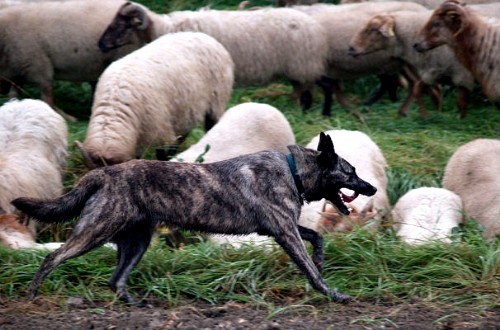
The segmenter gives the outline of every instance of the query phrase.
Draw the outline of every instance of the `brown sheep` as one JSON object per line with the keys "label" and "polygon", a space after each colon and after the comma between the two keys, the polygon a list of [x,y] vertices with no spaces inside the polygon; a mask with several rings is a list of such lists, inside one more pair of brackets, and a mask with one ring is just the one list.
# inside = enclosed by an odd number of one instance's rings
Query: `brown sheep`
{"label": "brown sheep", "polygon": [[500,101],[500,83],[497,79],[500,75],[500,25],[494,19],[481,16],[474,10],[455,0],[445,1],[433,14],[420,33],[422,37],[413,45],[417,51],[423,52],[445,44],[450,46],[458,59],[473,75],[480,85],[485,95],[492,101]]}

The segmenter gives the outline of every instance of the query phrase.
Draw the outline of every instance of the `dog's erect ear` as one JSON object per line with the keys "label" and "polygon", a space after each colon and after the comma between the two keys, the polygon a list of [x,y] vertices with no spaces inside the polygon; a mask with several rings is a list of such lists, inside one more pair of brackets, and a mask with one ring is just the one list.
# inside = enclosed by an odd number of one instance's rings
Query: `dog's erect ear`
{"label": "dog's erect ear", "polygon": [[334,148],[333,143],[329,135],[327,135],[320,131],[320,139],[318,145],[317,150],[321,152],[318,158],[318,163],[320,166],[327,167],[331,166],[333,162],[335,162],[337,158],[337,154],[335,152]]}

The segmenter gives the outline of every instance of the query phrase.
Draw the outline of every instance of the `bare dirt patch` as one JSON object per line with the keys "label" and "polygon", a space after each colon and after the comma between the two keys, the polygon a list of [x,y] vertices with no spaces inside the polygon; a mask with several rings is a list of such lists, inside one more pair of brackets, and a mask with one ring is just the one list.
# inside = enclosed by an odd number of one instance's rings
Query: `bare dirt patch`
{"label": "bare dirt patch", "polygon": [[282,305],[284,311],[270,316],[268,309],[252,304],[243,304],[231,302],[221,305],[211,305],[203,303],[195,303],[170,309],[167,304],[159,302],[143,307],[131,307],[118,304],[90,304],[79,298],[70,298],[60,304],[39,297],[34,302],[14,301],[0,298],[0,330],[39,329],[186,329],[198,330],[219,329],[286,330],[321,329],[466,329],[495,330],[500,329],[500,308],[480,310],[472,306],[459,308],[418,302],[399,304],[375,304],[367,302],[354,302],[347,305],[340,305],[333,303],[327,303],[316,306],[302,306]]}

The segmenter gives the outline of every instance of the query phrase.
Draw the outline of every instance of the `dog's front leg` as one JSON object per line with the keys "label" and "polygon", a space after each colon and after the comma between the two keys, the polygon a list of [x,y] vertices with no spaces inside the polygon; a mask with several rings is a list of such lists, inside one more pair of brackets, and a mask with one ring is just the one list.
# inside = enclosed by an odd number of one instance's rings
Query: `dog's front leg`
{"label": "dog's front leg", "polygon": [[321,235],[317,232],[309,228],[305,227],[299,225],[298,227],[299,233],[302,239],[308,241],[312,244],[313,250],[312,260],[320,272],[321,272],[324,259],[323,248],[323,239]]}
{"label": "dog's front leg", "polygon": [[282,247],[307,277],[312,286],[317,290],[329,297],[334,301],[340,303],[347,303],[353,299],[349,296],[341,293],[335,290],[330,289],[321,276],[319,271],[307,253],[305,246],[300,236],[298,229],[294,228],[288,231],[283,231],[278,235],[274,236],[277,243],[281,245]]}

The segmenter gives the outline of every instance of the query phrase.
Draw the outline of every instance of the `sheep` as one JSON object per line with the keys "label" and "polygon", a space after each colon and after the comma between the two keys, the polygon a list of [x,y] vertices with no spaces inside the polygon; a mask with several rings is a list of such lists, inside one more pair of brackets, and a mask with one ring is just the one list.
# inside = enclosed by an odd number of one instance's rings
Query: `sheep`
{"label": "sheep", "polygon": [[413,45],[420,30],[431,15],[431,11],[421,12],[400,11],[396,13],[375,15],[368,22],[352,39],[349,45],[349,54],[356,56],[364,55],[381,51],[388,51],[393,58],[400,59],[416,70],[417,74],[420,79],[414,86],[408,97],[399,109],[398,113],[403,116],[407,115],[408,109],[414,97],[417,97],[422,115],[427,116],[421,97],[422,85],[435,85],[442,81],[450,80],[458,88],[457,103],[460,113],[460,118],[465,118],[468,97],[474,85],[474,79],[470,73],[461,63],[457,61],[452,51],[445,46],[422,54],[415,52]]}
{"label": "sheep", "polygon": [[463,222],[462,201],[458,195],[444,188],[428,187],[420,187],[406,192],[396,203],[392,211],[393,228],[395,229],[396,235],[402,239],[405,243],[412,245],[419,245],[427,243],[431,241],[451,242],[450,237],[452,233],[452,229],[459,226]]}
{"label": "sheep", "polygon": [[33,234],[26,225],[21,223],[22,220],[17,215],[10,213],[6,213],[4,210],[0,209],[0,245],[10,248],[14,249],[29,248],[35,246],[36,242]]}
{"label": "sheep", "polygon": [[76,82],[90,82],[94,84],[107,65],[116,59],[139,47],[135,45],[103,54],[98,48],[97,41],[111,19],[118,9],[124,2],[117,0],[89,0],[85,1],[49,1],[11,5],[0,9],[0,75],[2,79],[2,92],[8,92],[12,81],[16,87],[26,82],[36,83],[41,91],[41,98],[52,107],[55,108],[52,84],[54,80],[62,80]]}
{"label": "sheep", "polygon": [[433,13],[431,17],[421,31],[422,37],[413,45],[417,51],[423,52],[444,44],[449,45],[460,62],[470,71],[479,84],[484,94],[492,101],[496,102],[500,101],[500,82],[498,78],[500,74],[500,34],[500,24],[494,23],[492,18],[482,17],[473,9],[467,7],[456,1],[446,1],[437,9]]}
{"label": "sheep", "polygon": [[[12,100],[0,107],[0,208],[7,213],[14,213],[16,209],[9,202],[17,197],[26,196],[47,199],[55,198],[63,192],[63,178],[66,165],[67,149],[67,126],[64,118],[52,110],[49,105],[39,100],[25,99],[20,101]],[[32,234],[36,237],[35,223],[31,222],[30,227]]]}
{"label": "sheep", "polygon": [[[376,230],[389,211],[390,207],[387,192],[387,178],[386,174],[387,164],[382,152],[369,136],[360,131],[342,130],[331,130],[324,133],[331,137],[334,144],[336,153],[353,165],[359,177],[369,182],[377,188],[377,192],[373,197],[359,196],[352,201],[346,203],[352,212],[349,216],[343,216],[330,204],[324,201],[312,202],[303,206],[299,221],[300,224],[317,231],[324,232],[329,232],[333,231],[346,232],[358,227],[364,226]],[[307,148],[316,149],[319,141],[319,136],[315,136],[306,146]],[[344,200],[348,201],[349,195],[346,190]]]}
{"label": "sheep", "polygon": [[[295,144],[295,138],[290,125],[284,115],[277,109],[267,104],[248,102],[234,106],[227,110],[216,125],[211,129],[196,143],[183,152],[178,154],[172,161],[196,162],[201,154],[205,163],[219,161],[250,153],[266,150],[276,150],[285,153],[289,153],[287,146]],[[208,235],[209,240],[218,244],[228,244],[234,247],[240,247],[244,244],[250,244],[261,245],[272,244],[272,240],[266,236],[253,234],[242,236],[216,235]],[[208,145],[209,149],[205,152]]]}
{"label": "sheep", "polygon": [[[435,9],[440,6],[443,2],[443,0],[394,0],[392,1],[413,2],[419,4],[429,9]],[[348,4],[364,2],[375,2],[379,3],[382,2],[386,2],[386,0],[341,0],[340,3],[343,4]],[[467,0],[466,2],[469,4],[484,4],[495,3],[499,0]]]}
{"label": "sheep", "polygon": [[0,245],[13,249],[25,249],[46,250],[53,251],[61,247],[63,243],[59,242],[43,243],[36,243],[35,237],[28,227],[23,224],[27,219],[24,214],[19,215],[19,214],[6,213],[4,210],[0,209]]}
{"label": "sheep", "polygon": [[326,67],[327,42],[324,30],[309,16],[288,8],[267,8],[249,11],[206,10],[196,11],[179,11],[164,15],[156,14],[140,4],[128,2],[119,9],[114,19],[99,40],[99,46],[104,52],[139,40],[148,42],[168,33],[182,31],[196,31],[209,34],[219,41],[230,53],[235,63],[235,86],[252,86],[265,85],[282,76],[290,80],[294,89],[293,95],[298,96],[304,109],[308,109],[312,102],[312,96],[309,90],[315,82],[319,81]]}
{"label": "sheep", "polygon": [[500,236],[500,180],[499,176],[500,170],[500,139],[475,139],[459,147],[450,158],[445,168],[442,183],[443,187],[455,193],[461,197],[465,214],[473,218],[484,228],[483,235],[485,238],[492,239],[496,236]]}
{"label": "sheep", "polygon": [[[205,134],[197,143],[192,145],[186,150],[176,155],[174,161],[195,162],[201,154],[205,163],[219,161],[250,153],[266,150],[276,150],[284,153],[288,153],[287,146],[295,144],[295,138],[292,129],[285,116],[276,108],[267,104],[251,102],[246,102],[232,107],[227,110],[216,125]],[[205,151],[208,145],[208,152]]]}
{"label": "sheep", "polygon": [[112,63],[103,73],[98,81],[87,132],[83,145],[78,143],[86,164],[89,168],[120,163],[134,158],[149,146],[176,142],[179,136],[184,137],[200,122],[204,122],[207,130],[221,118],[231,94],[234,80],[234,65],[230,55],[222,45],[213,38],[203,33],[191,32],[182,32],[165,35],[128,55]]}
{"label": "sheep", "polygon": [[[296,6],[291,8],[311,15],[326,31],[329,46],[328,57],[327,78],[322,80],[322,87],[326,98],[324,108],[328,110],[332,101],[331,94],[335,93],[338,102],[348,108],[347,102],[342,98],[340,80],[355,79],[371,75],[378,75],[385,79],[380,91],[376,92],[366,104],[370,104],[377,100],[383,93],[386,87],[387,76],[396,77],[402,69],[400,62],[391,58],[388,50],[370,54],[362,58],[354,58],[348,55],[348,44],[355,33],[373,16],[382,12],[394,12],[403,10],[426,11],[425,7],[412,3],[394,2],[376,3],[378,4],[365,3],[346,5],[337,5],[317,4],[309,6]],[[396,100],[395,90],[391,99]]]}

